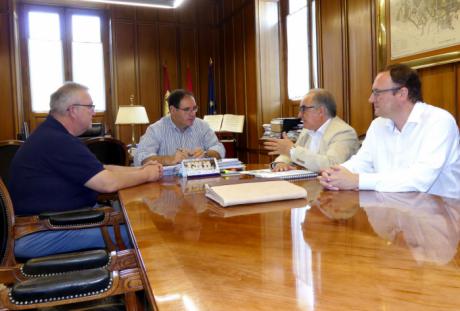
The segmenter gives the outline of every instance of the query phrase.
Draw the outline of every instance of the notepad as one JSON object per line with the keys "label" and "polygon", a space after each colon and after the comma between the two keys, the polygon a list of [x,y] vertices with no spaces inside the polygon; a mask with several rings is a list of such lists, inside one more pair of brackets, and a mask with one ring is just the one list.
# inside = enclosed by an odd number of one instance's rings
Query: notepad
{"label": "notepad", "polygon": [[213,186],[205,185],[205,196],[225,207],[229,206],[245,204],[260,203],[293,199],[307,198],[307,192],[304,188],[283,180],[279,180],[277,181],[270,181],[258,182],[242,183],[218,186]]}
{"label": "notepad", "polygon": [[239,133],[243,133],[244,121],[244,115],[224,114],[226,115],[205,115],[203,119],[206,123],[207,122],[211,129],[216,132],[222,131]]}
{"label": "notepad", "polygon": [[261,178],[277,178],[289,180],[292,179],[297,179],[312,178],[318,176],[318,173],[307,170],[293,170],[278,172],[274,172],[269,169],[263,169],[259,170],[254,170],[239,172],[242,174],[246,174]]}

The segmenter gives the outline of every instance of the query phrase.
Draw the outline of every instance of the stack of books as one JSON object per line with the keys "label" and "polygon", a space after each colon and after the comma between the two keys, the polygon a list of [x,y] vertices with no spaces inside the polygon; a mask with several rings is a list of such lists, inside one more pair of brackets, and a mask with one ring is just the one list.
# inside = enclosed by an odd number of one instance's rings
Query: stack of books
{"label": "stack of books", "polygon": [[245,166],[239,159],[235,158],[224,158],[226,159],[221,159],[217,161],[219,169],[220,169],[221,173],[222,174],[226,175],[239,174],[239,172],[244,170]]}

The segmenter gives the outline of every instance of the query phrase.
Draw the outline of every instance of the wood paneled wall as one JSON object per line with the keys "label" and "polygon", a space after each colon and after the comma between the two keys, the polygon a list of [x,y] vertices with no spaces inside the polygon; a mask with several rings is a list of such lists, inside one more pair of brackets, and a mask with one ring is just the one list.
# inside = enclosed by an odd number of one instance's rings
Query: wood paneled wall
{"label": "wood paneled wall", "polygon": [[[107,7],[111,20],[111,43],[112,115],[106,118],[109,129],[113,124],[118,105],[128,104],[130,94],[135,95],[135,102],[146,106],[151,123],[160,118],[163,105],[163,81],[162,66],[167,64],[172,88],[185,87],[186,69],[190,68],[197,101],[200,106],[199,116],[206,114],[208,81],[207,77],[209,57],[214,60],[217,110],[221,113],[245,114],[245,132],[238,137],[238,146],[248,152],[240,155],[246,162],[264,162],[268,160],[258,153],[262,124],[289,111],[280,94],[284,94],[282,66],[266,60],[278,60],[282,65],[283,57],[282,44],[274,39],[278,36],[281,41],[280,26],[269,27],[263,18],[286,0],[188,0],[179,10],[141,9],[122,7]],[[320,85],[332,91],[337,100],[338,114],[357,129],[358,134],[364,134],[373,117],[372,107],[368,102],[372,81],[376,73],[376,50],[373,0],[317,0],[318,7],[320,64]],[[17,62],[18,51],[15,40],[13,7],[16,1],[0,1],[0,139],[14,139],[20,130],[22,122],[20,80],[20,66]],[[460,121],[460,63],[453,63],[419,70],[423,85],[423,94],[426,102],[445,108]],[[118,129],[111,130],[126,142],[130,142],[130,129],[126,128],[117,133]],[[138,128],[137,139],[146,130],[144,126]]]}
{"label": "wood paneled wall", "polygon": [[279,2],[270,0],[225,0],[222,7],[223,9],[221,26],[223,69],[221,86],[223,95],[222,102],[226,109],[227,113],[245,115],[245,132],[237,137],[238,147],[241,151],[238,156],[248,163],[267,162],[269,158],[259,153],[259,139],[262,135],[262,124],[269,122],[273,118],[281,116],[282,109],[281,94],[281,79],[280,64],[281,60],[280,35]]}
{"label": "wood paneled wall", "polygon": [[12,139],[16,138],[17,126],[18,126],[15,122],[15,99],[14,95],[15,79],[15,68],[13,60],[14,58],[13,40],[12,17],[12,5],[10,1],[1,1],[0,4],[0,121],[0,140]]}
{"label": "wood paneled wall", "polygon": [[456,119],[458,124],[460,124],[460,117],[459,113],[460,107],[460,62],[438,66],[420,69],[418,71],[422,81],[422,92],[424,101],[428,103],[448,110]]}
{"label": "wood paneled wall", "polygon": [[359,135],[364,134],[373,118],[372,105],[367,102],[372,86],[373,77],[375,73],[375,60],[373,28],[373,9],[371,0],[336,1],[332,0],[323,0],[318,2],[319,6],[319,27],[320,33],[319,37],[320,55],[320,86],[332,92],[336,98],[338,115],[354,127]]}
{"label": "wood paneled wall", "polygon": [[[123,6],[115,6],[111,8],[113,88],[113,111],[117,111],[119,105],[128,104],[130,95],[135,95],[135,103],[145,105],[151,123],[161,118],[163,105],[163,66],[167,66],[171,88],[186,88],[186,70],[190,69],[195,97],[200,108],[199,116],[206,114],[208,97],[208,66],[210,57],[214,62],[216,85],[219,86],[219,70],[220,66],[219,49],[219,30],[218,26],[219,2],[211,0],[195,0],[186,2],[177,10],[127,8]],[[123,126],[117,134],[125,142],[130,142],[130,126]],[[145,132],[147,126],[137,128],[137,141],[141,134]],[[217,103],[220,103],[220,92],[217,86],[216,95]],[[222,111],[218,104],[217,110]]]}

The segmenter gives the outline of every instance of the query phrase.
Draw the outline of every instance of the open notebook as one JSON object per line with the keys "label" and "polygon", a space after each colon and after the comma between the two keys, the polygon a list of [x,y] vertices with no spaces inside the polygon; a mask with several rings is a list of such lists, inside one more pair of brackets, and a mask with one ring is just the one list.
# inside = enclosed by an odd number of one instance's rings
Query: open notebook
{"label": "open notebook", "polygon": [[262,169],[258,170],[255,170],[243,171],[239,173],[242,174],[252,175],[256,177],[263,178],[271,178],[288,179],[286,180],[293,179],[297,179],[310,178],[318,176],[318,173],[307,170],[293,170],[278,172],[274,172],[269,169]]}
{"label": "open notebook", "polygon": [[244,204],[260,203],[284,200],[304,198],[308,197],[306,189],[284,180],[278,180],[276,181],[253,182],[216,186],[205,185],[205,196],[225,207],[230,206]]}

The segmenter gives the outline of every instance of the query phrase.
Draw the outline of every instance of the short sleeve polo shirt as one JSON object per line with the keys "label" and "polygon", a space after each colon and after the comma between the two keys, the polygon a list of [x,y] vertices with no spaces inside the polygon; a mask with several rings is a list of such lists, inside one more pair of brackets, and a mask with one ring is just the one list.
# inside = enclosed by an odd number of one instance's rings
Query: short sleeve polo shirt
{"label": "short sleeve polo shirt", "polygon": [[9,187],[13,202],[15,213],[19,215],[27,215],[50,211],[63,211],[92,206],[96,203],[97,192],[83,185],[90,179],[104,169],[102,164],[79,139],[70,134],[63,125],[51,116],[48,116],[45,122],[38,127],[15,155],[10,168],[10,182]]}

